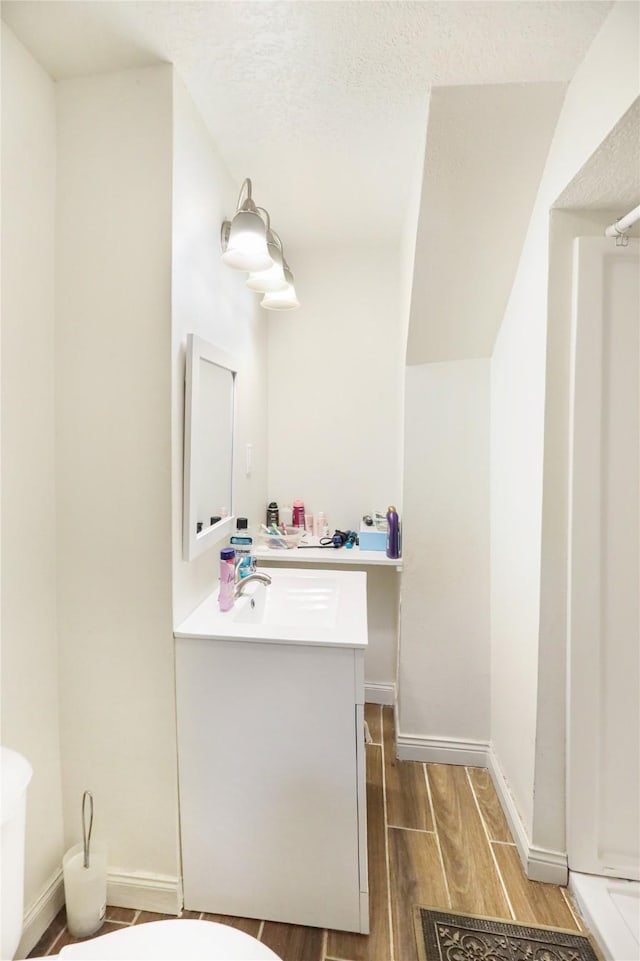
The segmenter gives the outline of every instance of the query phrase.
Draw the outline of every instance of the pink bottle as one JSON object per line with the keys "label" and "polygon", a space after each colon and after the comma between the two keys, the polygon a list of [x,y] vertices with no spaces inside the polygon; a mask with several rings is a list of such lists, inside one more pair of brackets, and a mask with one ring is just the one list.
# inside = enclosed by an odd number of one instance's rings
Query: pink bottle
{"label": "pink bottle", "polygon": [[293,504],[292,527],[305,529],[305,515],[304,504],[302,500],[294,500]]}

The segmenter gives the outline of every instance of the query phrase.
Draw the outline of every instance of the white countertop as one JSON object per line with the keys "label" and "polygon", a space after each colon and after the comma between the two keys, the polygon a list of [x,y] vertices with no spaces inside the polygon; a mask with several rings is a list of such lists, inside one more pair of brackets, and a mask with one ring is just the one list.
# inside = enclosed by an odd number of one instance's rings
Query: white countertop
{"label": "white countertop", "polygon": [[[246,585],[244,594],[238,598],[230,611],[221,612],[218,605],[218,591],[213,591],[174,631],[175,638],[188,638],[305,645],[316,645],[365,649],[368,643],[366,573],[355,571],[316,571],[304,569],[289,569],[277,567],[269,571],[273,583],[266,586],[257,581]],[[281,551],[289,555],[295,551]]]}
{"label": "white countertop", "polygon": [[[349,548],[322,548],[318,546],[288,549],[276,548],[258,543],[252,549],[252,554],[260,561],[265,561],[290,564],[307,563],[318,563],[336,565],[383,566],[392,567],[399,571],[402,570],[402,558],[395,559],[387,558],[385,551],[363,550],[356,546]],[[310,538],[307,543],[317,545],[317,539]]]}

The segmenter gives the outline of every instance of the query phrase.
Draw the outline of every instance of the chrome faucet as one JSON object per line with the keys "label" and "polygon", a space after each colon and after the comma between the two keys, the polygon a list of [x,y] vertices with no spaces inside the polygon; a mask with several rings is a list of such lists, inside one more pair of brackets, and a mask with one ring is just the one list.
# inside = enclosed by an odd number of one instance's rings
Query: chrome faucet
{"label": "chrome faucet", "polygon": [[260,571],[256,571],[241,579],[236,585],[234,595],[236,599],[242,595],[246,584],[258,581],[267,585],[271,584],[272,579],[270,575]]}

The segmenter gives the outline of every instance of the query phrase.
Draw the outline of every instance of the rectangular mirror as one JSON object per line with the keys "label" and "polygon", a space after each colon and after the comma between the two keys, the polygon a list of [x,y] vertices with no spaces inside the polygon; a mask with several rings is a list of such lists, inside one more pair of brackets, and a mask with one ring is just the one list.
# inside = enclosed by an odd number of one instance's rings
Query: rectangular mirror
{"label": "rectangular mirror", "polygon": [[234,441],[234,406],[237,365],[229,355],[194,334],[189,334],[187,340],[185,383],[183,557],[189,561],[211,547],[223,537],[230,534],[233,526],[233,463]]}

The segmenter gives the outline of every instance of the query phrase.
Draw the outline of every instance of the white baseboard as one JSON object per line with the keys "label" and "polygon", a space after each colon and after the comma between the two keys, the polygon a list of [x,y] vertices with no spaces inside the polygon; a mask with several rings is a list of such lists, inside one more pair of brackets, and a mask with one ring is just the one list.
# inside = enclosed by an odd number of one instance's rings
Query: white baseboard
{"label": "white baseboard", "polygon": [[457,739],[447,739],[424,736],[410,735],[399,733],[397,737],[397,755],[399,759],[416,761],[428,763],[437,763],[486,767],[489,748],[489,743],[485,741],[480,741]]}
{"label": "white baseboard", "polygon": [[488,756],[488,768],[513,837],[526,875],[531,880],[561,885],[566,885],[568,880],[568,859],[566,853],[538,847],[532,844],[510,790],[506,779],[494,752],[490,750]]}
{"label": "white baseboard", "polygon": [[395,684],[391,683],[369,683],[365,682],[365,702],[368,703],[386,705],[395,705]]}
{"label": "white baseboard", "polygon": [[59,868],[49,880],[41,893],[27,911],[24,918],[22,935],[17,949],[16,958],[26,958],[33,949],[61,909],[64,905],[64,894],[62,868]]}
{"label": "white baseboard", "polygon": [[[107,904],[114,906],[149,911],[177,916],[182,908],[182,884],[178,877],[138,873],[128,873],[112,871],[107,874]],[[58,869],[47,884],[41,894],[31,906],[25,915],[22,935],[16,955],[18,959],[27,957],[64,905],[64,889],[62,869]]]}
{"label": "white baseboard", "polygon": [[565,853],[530,845],[525,868],[525,872],[530,880],[566,886],[568,882],[568,857]]}
{"label": "white baseboard", "polygon": [[174,915],[178,915],[182,908],[182,884],[179,877],[142,873],[130,873],[109,871],[107,877],[107,903],[112,906],[123,907]]}
{"label": "white baseboard", "polygon": [[566,886],[568,879],[568,862],[567,853],[538,847],[530,842],[524,825],[498,761],[489,742],[410,735],[398,733],[396,745],[398,759],[430,763],[453,764],[488,768],[512,834],[528,879]]}

